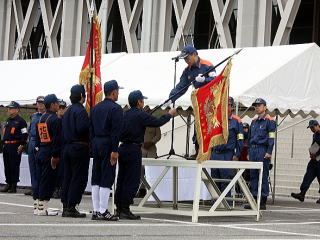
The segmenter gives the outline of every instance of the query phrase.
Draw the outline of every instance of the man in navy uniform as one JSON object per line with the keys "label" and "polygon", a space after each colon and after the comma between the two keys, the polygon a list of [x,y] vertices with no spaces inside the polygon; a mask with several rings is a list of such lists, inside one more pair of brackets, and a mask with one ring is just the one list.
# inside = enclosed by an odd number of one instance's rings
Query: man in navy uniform
{"label": "man in navy uniform", "polygon": [[13,101],[7,106],[9,117],[4,127],[3,134],[3,140],[4,144],[3,149],[3,155],[4,167],[6,182],[6,186],[0,191],[3,192],[16,193],[17,182],[19,182],[19,178],[21,158],[22,151],[28,137],[26,120],[19,116],[20,108],[19,103]]}
{"label": "man in navy uniform", "polygon": [[[265,113],[267,109],[265,100],[261,98],[257,98],[251,105],[255,107],[255,111],[258,117],[253,120],[250,126],[249,135],[249,160],[255,162],[262,162],[263,164],[262,190],[261,197],[260,209],[265,211],[266,207],[267,198],[269,194],[269,184],[268,180],[269,176],[269,167],[272,155],[275,137],[276,123],[271,116]],[[256,200],[258,192],[258,187],[259,175],[258,170],[250,170],[250,176],[251,192]],[[248,208],[248,206],[245,207]]]}
{"label": "man in navy uniform", "polygon": [[36,173],[36,164],[35,157],[36,153],[35,148],[36,136],[36,132],[37,124],[40,118],[45,111],[44,100],[44,96],[38,96],[36,100],[37,112],[33,113],[30,117],[29,134],[28,155],[29,168],[31,180],[32,191],[25,193],[27,195],[31,195],[34,190],[36,185],[38,185],[38,179]]}
{"label": "man in navy uniform", "polygon": [[55,94],[48,94],[44,99],[44,103],[46,108],[46,112],[41,116],[38,123],[37,128],[36,148],[39,149],[36,155],[37,176],[39,176],[39,184],[35,190],[33,194],[34,201],[34,205],[38,210],[37,215],[42,216],[51,215],[55,215],[58,213],[48,213],[48,203],[53,193],[56,181],[56,168],[59,161],[60,156],[61,152],[61,131],[62,133],[61,121],[56,114],[59,108],[59,101]]}
{"label": "man in navy uniform", "polygon": [[121,106],[116,103],[119,93],[119,87],[116,80],[110,80],[104,84],[105,99],[92,108],[91,117],[90,135],[93,154],[93,161],[91,185],[92,185],[92,193],[93,211],[92,220],[97,220],[116,221],[119,219],[108,211],[108,202],[111,188],[114,183],[115,177],[116,163],[118,159],[118,146],[122,127],[123,113]]}
{"label": "man in navy uniform", "polygon": [[[215,75],[215,71],[213,71],[207,76],[200,76],[213,66],[212,63],[199,57],[196,48],[190,45],[186,45],[182,50],[178,58],[183,58],[188,65],[184,70],[180,78],[179,82],[174,89],[172,89],[170,93],[170,97],[176,94],[176,96],[166,103],[165,106],[167,106],[174,102],[183,95],[187,92],[188,88],[185,87],[195,80],[193,85],[196,89],[201,87],[207,84],[213,79]],[[186,88],[182,92],[177,94],[182,88]]]}
{"label": "man in navy uniform", "polygon": [[86,214],[80,212],[76,209],[76,205],[80,204],[85,188],[87,184],[89,163],[90,158],[89,153],[89,128],[90,124],[88,115],[83,105],[86,96],[84,87],[81,85],[74,85],[71,89],[70,99],[72,104],[66,111],[62,120],[63,138],[65,143],[63,152],[64,170],[64,178],[61,199],[63,206],[63,211],[62,216],[65,217],[76,217],[74,218],[86,217]]}
{"label": "man in navy uniform", "polygon": [[[291,193],[291,196],[296,199],[297,199],[302,202],[304,201],[305,195],[314,179],[317,177],[319,183],[320,181],[320,147],[319,149],[320,143],[320,126],[318,121],[316,120],[310,120],[307,128],[311,128],[310,129],[314,134],[313,133],[313,138],[311,146],[309,150],[310,156],[310,160],[307,167],[303,180],[300,187],[300,193]],[[320,203],[320,198],[319,200],[318,199],[316,203]]]}
{"label": "man in navy uniform", "polygon": [[[53,198],[58,199],[62,198],[61,197],[61,190],[63,182],[64,174],[64,161],[62,156],[63,154],[63,146],[62,146],[60,159],[58,164],[57,167],[57,174],[55,188],[53,195]],[[58,118],[63,119],[63,117],[67,109],[67,103],[63,100],[59,100],[59,108],[57,114]],[[63,135],[62,137],[62,143],[63,141]]]}
{"label": "man in navy uniform", "polygon": [[139,186],[141,173],[142,157],[141,147],[144,140],[145,131],[146,127],[159,127],[167,123],[176,112],[176,109],[171,109],[168,114],[166,114],[159,118],[155,117],[143,110],[144,104],[144,99],[146,99],[139,90],[137,90],[130,93],[128,97],[129,104],[131,108],[126,112],[124,114],[124,121],[122,133],[120,139],[122,143],[119,148],[119,169],[117,181],[117,186],[115,196],[115,201],[117,208],[117,215],[121,219],[126,219],[135,220],[140,219],[140,216],[134,215],[130,210],[130,205],[133,204],[133,200]]}
{"label": "man in navy uniform", "polygon": [[[228,115],[229,117],[228,122],[229,128],[228,126],[229,134],[227,143],[213,147],[211,155],[211,159],[213,160],[236,161],[238,161],[240,157],[243,144],[243,128],[241,119],[237,116],[233,114],[235,104],[234,103],[234,99],[231,97],[229,97],[228,104]],[[232,179],[233,175],[233,169],[217,169],[213,168],[215,169],[211,169],[211,174],[213,178],[222,179]],[[221,192],[226,188],[229,182],[222,182],[217,184]],[[229,197],[232,196],[230,192],[226,195]]]}

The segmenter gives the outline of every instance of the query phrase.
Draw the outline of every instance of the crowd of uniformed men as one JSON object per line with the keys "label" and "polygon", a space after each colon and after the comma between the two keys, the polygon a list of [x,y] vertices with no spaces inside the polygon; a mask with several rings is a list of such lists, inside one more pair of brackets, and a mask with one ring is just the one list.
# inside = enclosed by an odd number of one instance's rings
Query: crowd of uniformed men
{"label": "crowd of uniformed men", "polygon": [[[48,203],[56,188],[61,188],[60,195],[63,206],[62,217],[86,217],[77,209],[87,184],[90,154],[93,158],[92,175],[91,181],[92,189],[93,220],[115,221],[119,219],[140,219],[140,217],[132,213],[130,208],[140,183],[142,156],[141,147],[149,148],[159,140],[151,141],[146,144],[144,139],[146,127],[158,128],[168,122],[177,112],[173,107],[168,113],[158,119],[143,109],[145,96],[138,90],[131,92],[128,97],[130,108],[126,113],[117,102],[120,88],[114,79],[104,84],[105,99],[92,108],[90,119],[83,105],[86,98],[85,88],[80,85],[73,85],[70,91],[70,98],[71,104],[67,109],[65,101],[59,101],[55,94],[50,94],[44,97],[40,95],[36,101],[38,111],[31,116],[29,130],[26,122],[19,115],[20,106],[16,101],[7,106],[9,117],[3,131],[3,138],[4,144],[3,153],[6,181],[7,185],[0,191],[5,192],[16,192],[16,187],[19,180],[19,170],[23,145],[28,144],[29,164],[35,215],[44,215],[57,214],[48,211]],[[270,161],[274,143],[276,123],[266,112],[266,101],[260,97],[252,103],[258,116],[252,121],[251,126],[243,125],[239,117],[232,114],[235,106],[233,98],[229,97],[228,111],[229,117],[229,136],[227,144],[216,146],[212,149],[211,160],[248,160],[258,162],[263,162],[263,169],[261,209],[266,209],[266,203],[269,192],[268,178]],[[213,65],[208,61],[199,58],[196,48],[187,45],[182,50],[178,58],[183,58],[188,65],[183,72],[179,82],[169,95],[172,99],[165,105],[170,105],[187,91],[185,87],[192,82],[195,88],[202,87],[213,79],[215,75],[201,76]],[[108,210],[108,200],[116,175],[116,166],[117,162],[119,167],[115,194],[116,214],[111,214]],[[212,169],[211,173],[213,178],[231,179],[234,173],[229,169]],[[258,171],[250,170],[250,185],[253,196],[257,199],[258,183]],[[225,189],[228,183],[218,183],[221,191]]]}

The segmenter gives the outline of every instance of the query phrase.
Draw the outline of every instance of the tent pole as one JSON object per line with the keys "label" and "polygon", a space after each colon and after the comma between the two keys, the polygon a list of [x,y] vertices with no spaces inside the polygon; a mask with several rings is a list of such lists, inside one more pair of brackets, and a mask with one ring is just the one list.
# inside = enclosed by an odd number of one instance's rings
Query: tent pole
{"label": "tent pole", "polygon": [[277,145],[278,135],[278,116],[279,118],[278,110],[276,110],[276,123],[275,140],[275,151],[274,158],[273,175],[273,180],[272,203],[275,204],[275,197],[276,187],[275,189],[276,181],[276,176],[277,160],[277,147],[278,143]]}

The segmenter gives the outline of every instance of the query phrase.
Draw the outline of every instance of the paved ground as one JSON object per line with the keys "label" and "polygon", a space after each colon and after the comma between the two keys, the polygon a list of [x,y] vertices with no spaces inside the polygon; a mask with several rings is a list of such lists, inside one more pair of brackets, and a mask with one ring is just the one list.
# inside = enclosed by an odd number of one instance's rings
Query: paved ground
{"label": "paved ground", "polygon": [[[61,215],[53,217],[47,217],[33,216],[32,212],[33,204],[32,198],[26,196],[21,193],[16,194],[0,194],[0,239],[103,239],[142,239],[155,240],[159,239],[164,240],[179,239],[188,240],[192,239],[196,240],[209,239],[320,239],[320,204],[315,204],[315,200],[306,200],[306,202],[302,203],[285,198],[277,199],[276,205],[268,205],[268,210],[262,212],[263,216],[259,222],[255,222],[255,217],[251,216],[243,217],[200,217],[199,223],[191,223],[191,218],[178,216],[156,214],[151,212],[145,213],[141,213],[142,221],[120,221],[113,223],[92,221],[89,216],[85,219],[78,219],[62,218]],[[85,196],[80,208],[88,213],[91,209],[91,196]],[[53,200],[50,205],[53,209],[62,207],[58,200]]]}

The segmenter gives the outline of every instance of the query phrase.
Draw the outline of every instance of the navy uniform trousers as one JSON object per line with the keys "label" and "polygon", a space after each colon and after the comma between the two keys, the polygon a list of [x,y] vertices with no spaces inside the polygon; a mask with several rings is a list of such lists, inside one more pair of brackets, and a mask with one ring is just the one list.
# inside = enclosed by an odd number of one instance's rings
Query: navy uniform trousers
{"label": "navy uniform trousers", "polygon": [[18,145],[19,147],[20,143],[5,143],[3,149],[3,156],[4,166],[6,181],[7,184],[14,184],[18,182],[19,182],[20,165],[21,161],[21,154],[17,154]]}
{"label": "navy uniform trousers", "polygon": [[[215,168],[211,169],[211,175],[213,178],[220,179],[232,179],[234,175],[233,173],[233,169],[222,169],[224,168],[218,169]],[[217,152],[213,150],[212,149],[211,158],[211,159],[224,161],[232,161],[232,159],[234,155],[234,151],[231,151]],[[218,182],[216,183],[219,188],[219,189],[222,193],[227,186],[228,186],[229,182]],[[226,196],[229,197],[231,196],[231,193],[230,190]]]}
{"label": "navy uniform trousers", "polygon": [[38,199],[42,201],[45,200],[49,201],[53,194],[55,188],[56,178],[57,171],[51,167],[51,157],[52,157],[50,144],[45,146],[41,146],[37,154],[36,155],[36,174],[38,177],[39,184],[35,188],[36,191],[34,191],[33,196],[34,200]]}
{"label": "navy uniform trousers", "polygon": [[115,196],[115,202],[117,206],[124,207],[129,207],[129,205],[133,204],[133,200],[139,187],[141,174],[142,156],[141,147],[137,144],[121,144],[119,148],[119,160],[118,158],[119,170],[117,180],[117,186]]}
{"label": "navy uniform trousers", "polygon": [[[303,181],[300,187],[301,192],[305,191],[306,192],[309,188],[314,179],[317,177],[319,184],[320,182],[320,161],[319,161],[312,159],[308,163],[306,172],[304,176]],[[320,193],[320,190],[319,191]]]}
{"label": "navy uniform trousers", "polygon": [[36,144],[35,140],[30,139],[28,146],[28,158],[29,166],[31,181],[32,191],[35,192],[35,190],[38,186],[39,182],[36,169],[36,155],[35,144]]}
{"label": "navy uniform trousers", "polygon": [[[261,145],[255,145],[250,147],[249,156],[250,161],[255,162],[263,162],[263,167],[262,186],[262,190],[261,195],[266,198],[269,194],[269,181],[268,183],[269,173],[270,159],[268,159],[264,158],[265,155],[267,151],[267,146]],[[258,170],[254,169],[250,169],[250,183],[252,195],[256,197],[258,193],[259,172]]]}
{"label": "navy uniform trousers", "polygon": [[63,187],[62,192],[61,199],[63,203],[75,204],[79,204],[81,201],[83,192],[84,192],[87,184],[88,178],[88,171],[90,158],[89,153],[89,146],[83,144],[75,143],[65,144],[63,154],[64,168],[64,172]]}
{"label": "navy uniform trousers", "polygon": [[114,184],[116,169],[116,165],[112,166],[110,162],[111,148],[111,138],[107,137],[95,137],[92,142],[93,150],[93,161],[92,172],[91,185],[97,185],[104,188],[108,188],[111,189],[113,184]]}

